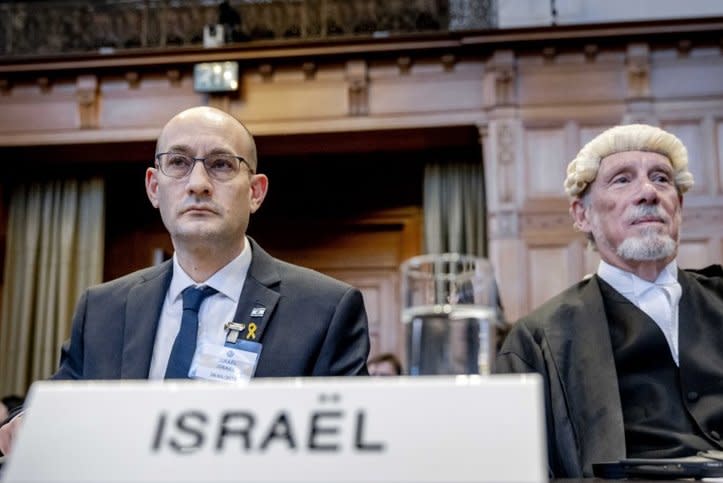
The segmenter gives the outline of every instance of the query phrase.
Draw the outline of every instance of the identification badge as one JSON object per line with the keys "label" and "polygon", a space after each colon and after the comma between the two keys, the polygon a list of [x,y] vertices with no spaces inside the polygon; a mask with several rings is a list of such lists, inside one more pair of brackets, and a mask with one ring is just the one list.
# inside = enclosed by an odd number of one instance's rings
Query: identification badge
{"label": "identification badge", "polygon": [[255,372],[262,347],[260,343],[244,340],[239,340],[234,344],[227,342],[224,346],[210,343],[201,343],[197,349],[197,355],[189,373],[189,377],[197,379],[211,380],[221,382],[231,383],[248,382]]}

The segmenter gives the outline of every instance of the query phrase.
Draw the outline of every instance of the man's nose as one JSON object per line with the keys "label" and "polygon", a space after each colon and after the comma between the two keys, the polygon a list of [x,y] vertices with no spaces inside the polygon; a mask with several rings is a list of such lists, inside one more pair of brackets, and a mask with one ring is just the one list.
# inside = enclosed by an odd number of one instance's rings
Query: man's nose
{"label": "man's nose", "polygon": [[188,176],[187,187],[190,192],[199,193],[206,193],[211,191],[212,184],[203,162],[197,160],[194,164]]}
{"label": "man's nose", "polygon": [[659,198],[659,194],[657,189],[655,185],[651,180],[645,179],[641,184],[638,198],[640,203],[652,204],[657,202]]}

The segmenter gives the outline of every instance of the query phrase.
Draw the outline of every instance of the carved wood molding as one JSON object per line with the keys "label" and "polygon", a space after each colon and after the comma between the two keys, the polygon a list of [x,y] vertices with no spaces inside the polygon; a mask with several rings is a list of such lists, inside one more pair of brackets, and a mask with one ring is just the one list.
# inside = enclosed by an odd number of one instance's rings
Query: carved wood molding
{"label": "carved wood molding", "polygon": [[488,107],[507,106],[513,105],[517,102],[515,85],[516,81],[516,62],[514,50],[496,50],[486,64],[486,72],[487,82],[491,84],[488,89],[488,93],[491,97],[487,103]]}
{"label": "carved wood molding", "polygon": [[519,239],[520,227],[519,213],[515,211],[503,211],[489,215],[489,236],[490,240],[512,239]]}
{"label": "carved wood molding", "polygon": [[258,72],[264,82],[268,82],[272,80],[274,72],[274,66],[269,63],[262,63],[258,68]]}
{"label": "carved wood molding", "polygon": [[447,53],[441,56],[440,60],[443,66],[445,72],[449,72],[453,71],[457,60],[456,55]]}
{"label": "carved wood molding", "polygon": [[441,56],[451,54],[460,59],[462,54],[479,56],[491,51],[505,49],[516,51],[534,49],[539,51],[541,42],[559,52],[583,49],[588,56],[596,55],[591,44],[601,50],[611,45],[626,46],[631,43],[640,42],[652,45],[674,41],[682,53],[702,44],[721,46],[720,32],[723,28],[723,16],[718,18],[669,20],[648,22],[629,22],[618,24],[582,25],[496,30],[481,32],[462,31],[427,34],[410,34],[385,38],[362,37],[286,42],[261,40],[206,49],[198,47],[177,47],[165,49],[120,50],[102,54],[95,52],[18,58],[6,57],[0,58],[0,73],[29,73],[100,69],[129,68],[190,65],[198,62],[229,61],[249,62],[270,59],[286,63],[325,58],[335,59],[348,57],[355,54],[364,54],[369,57],[394,55],[399,56],[422,52],[435,52]]}
{"label": "carved wood molding", "polygon": [[411,57],[407,56],[402,56],[397,59],[397,64],[399,71],[400,75],[407,75],[411,72],[412,61]]}
{"label": "carved wood molding", "polygon": [[79,126],[82,129],[90,129],[98,127],[98,95],[99,85],[98,78],[93,75],[80,75],[76,81],[76,98],[78,106]]}
{"label": "carved wood molding", "polygon": [[304,62],[302,65],[302,69],[304,76],[304,80],[311,81],[315,79],[318,67],[314,62]]}
{"label": "carved wood molding", "polygon": [[573,224],[572,219],[568,212],[564,212],[534,213],[521,213],[520,218],[520,229],[522,233],[547,232],[556,232],[573,233]]}
{"label": "carved wood molding", "polygon": [[127,71],[124,77],[128,83],[128,84],[131,89],[137,89],[140,85],[140,74],[136,71]]}
{"label": "carved wood molding", "polygon": [[498,201],[501,203],[510,203],[514,201],[515,197],[515,190],[517,183],[515,173],[515,154],[516,150],[515,135],[516,126],[511,123],[500,123],[497,128],[497,134],[496,138],[497,148],[497,162],[498,160],[497,173]]}
{"label": "carved wood molding", "polygon": [[630,99],[648,99],[650,96],[650,48],[648,44],[638,43],[629,45],[627,51],[627,69],[628,91],[627,97]]}
{"label": "carved wood molding", "polygon": [[368,72],[368,64],[364,61],[354,60],[346,62],[346,76],[348,84],[348,114],[351,116],[363,116],[368,115],[369,111]]}

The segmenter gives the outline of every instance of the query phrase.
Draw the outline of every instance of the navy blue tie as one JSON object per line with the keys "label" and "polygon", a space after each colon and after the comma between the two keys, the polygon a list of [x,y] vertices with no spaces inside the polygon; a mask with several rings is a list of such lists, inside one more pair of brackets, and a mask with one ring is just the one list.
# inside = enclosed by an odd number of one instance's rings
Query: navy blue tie
{"label": "navy blue tie", "polygon": [[218,291],[210,287],[197,288],[192,286],[187,288],[182,292],[183,302],[183,311],[180,328],[172,348],[165,375],[165,379],[182,379],[187,378],[195,351],[197,342],[198,322],[198,313],[200,306],[204,299]]}

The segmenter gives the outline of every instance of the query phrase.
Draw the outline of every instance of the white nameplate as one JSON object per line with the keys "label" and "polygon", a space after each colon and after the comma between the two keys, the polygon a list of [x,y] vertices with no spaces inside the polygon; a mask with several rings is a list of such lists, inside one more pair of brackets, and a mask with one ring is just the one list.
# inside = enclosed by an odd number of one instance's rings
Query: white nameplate
{"label": "white nameplate", "polygon": [[501,376],[487,377],[276,379],[257,380],[242,386],[196,382],[40,382],[32,386],[23,426],[13,452],[5,465],[3,481],[12,482],[192,482],[208,481],[287,482],[547,482],[541,382],[537,375]]}

